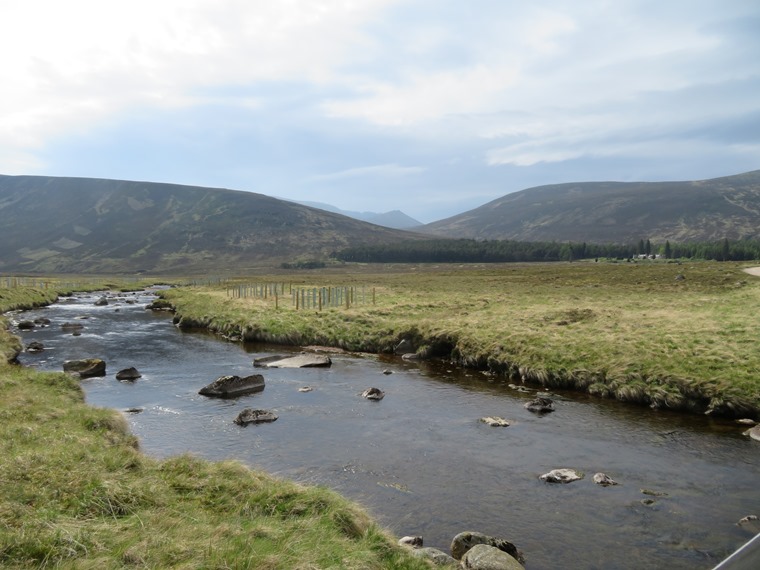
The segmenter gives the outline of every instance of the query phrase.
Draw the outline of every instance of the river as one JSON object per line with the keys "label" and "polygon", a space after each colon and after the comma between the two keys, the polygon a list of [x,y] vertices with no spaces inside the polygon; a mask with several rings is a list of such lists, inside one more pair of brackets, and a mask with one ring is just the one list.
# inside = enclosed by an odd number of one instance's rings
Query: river
{"label": "river", "polygon": [[[746,428],[732,421],[638,407],[572,393],[553,393],[556,411],[540,416],[522,407],[536,393],[522,393],[485,374],[440,363],[411,363],[394,356],[337,354],[329,369],[253,369],[253,358],[299,351],[292,347],[233,344],[202,332],[179,332],[167,314],[144,310],[152,298],[150,292],[112,296],[106,306],[93,305],[102,294],[80,295],[15,318],[47,317],[51,325],[17,332],[26,344],[36,339],[46,347],[41,353],[21,353],[20,362],[45,370],[61,370],[64,359],[96,357],[107,361],[107,376],[81,380],[90,405],[142,411],[125,414],[145,453],[161,458],[187,452],[213,460],[235,458],[252,467],[301,482],[328,486],[365,506],[378,521],[397,535],[423,535],[425,544],[447,550],[453,535],[471,529],[514,542],[525,554],[527,569],[576,568],[622,569],[635,568],[711,568],[760,530],[756,523],[737,524],[744,516],[760,513],[760,443],[741,435]],[[263,392],[227,401],[198,395],[199,388],[225,374],[246,375],[262,371],[267,385]],[[239,427],[232,420],[246,406],[274,410],[280,418],[274,423]],[[541,474],[563,466],[584,472],[584,479],[570,484],[549,484],[538,479]],[[133,383],[116,381],[115,372],[134,365],[143,375]],[[359,393],[374,385],[387,394],[379,403],[362,399]],[[501,416],[513,422],[509,427],[491,427],[479,421],[482,416]],[[591,480],[595,472],[605,472],[620,484],[603,488]],[[61,329],[61,324],[76,320],[85,326],[79,337]],[[643,488],[663,495],[644,494]]]}

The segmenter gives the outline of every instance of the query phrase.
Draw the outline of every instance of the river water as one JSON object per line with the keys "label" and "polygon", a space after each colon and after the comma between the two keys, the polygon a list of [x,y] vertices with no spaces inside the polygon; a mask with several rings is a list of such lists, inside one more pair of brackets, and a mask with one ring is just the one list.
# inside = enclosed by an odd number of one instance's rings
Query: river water
{"label": "river water", "polygon": [[[335,355],[330,369],[253,369],[253,358],[299,351],[292,347],[232,344],[202,332],[179,332],[167,314],[144,310],[153,297],[146,291],[111,297],[107,306],[94,306],[101,294],[82,295],[15,317],[26,319],[47,317],[51,325],[18,332],[26,344],[36,339],[47,347],[40,353],[22,353],[21,363],[47,370],[61,370],[64,359],[96,357],[107,361],[107,376],[81,380],[90,405],[142,411],[125,414],[144,451],[159,458],[186,452],[214,460],[233,458],[259,469],[301,482],[328,486],[365,506],[379,522],[399,536],[421,534],[426,544],[447,551],[453,535],[471,529],[514,542],[525,554],[527,569],[578,568],[620,569],[635,568],[711,568],[760,530],[757,523],[737,524],[745,515],[760,514],[760,443],[741,435],[746,428],[732,421],[660,411],[569,393],[553,393],[556,411],[538,416],[522,407],[535,393],[521,393],[479,372],[455,368],[445,363],[408,363],[394,356]],[[222,375],[258,373],[265,375],[265,391],[229,401],[198,396],[198,389]],[[232,420],[246,407],[271,409],[280,417],[275,423],[239,427]],[[567,485],[543,483],[538,475],[563,466],[583,471],[584,479]],[[115,372],[134,365],[143,375],[133,383],[116,381]],[[381,402],[361,399],[360,392],[374,385],[387,393]],[[479,421],[482,416],[501,416],[513,422],[510,427],[491,427]],[[606,488],[593,483],[593,474],[602,471],[620,483]],[[76,321],[86,326],[78,337],[60,328],[63,323]],[[641,493],[645,489],[664,494],[657,496]]]}

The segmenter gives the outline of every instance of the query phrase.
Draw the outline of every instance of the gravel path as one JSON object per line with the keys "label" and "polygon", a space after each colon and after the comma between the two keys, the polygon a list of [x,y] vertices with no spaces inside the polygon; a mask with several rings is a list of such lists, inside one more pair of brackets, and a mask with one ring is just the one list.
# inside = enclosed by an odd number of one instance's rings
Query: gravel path
{"label": "gravel path", "polygon": [[753,268],[748,268],[744,269],[745,272],[752,275],[760,277],[760,267],[755,267]]}

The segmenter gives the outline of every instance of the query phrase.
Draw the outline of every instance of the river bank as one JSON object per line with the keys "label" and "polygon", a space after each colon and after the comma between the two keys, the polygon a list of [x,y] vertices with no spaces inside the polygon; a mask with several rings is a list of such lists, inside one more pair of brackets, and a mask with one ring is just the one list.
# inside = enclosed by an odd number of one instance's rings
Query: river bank
{"label": "river bank", "polygon": [[[51,567],[64,568],[180,567],[185,568],[233,567],[280,568],[429,568],[394,544],[394,539],[355,504],[324,488],[303,486],[254,471],[232,461],[209,462],[185,455],[159,461],[144,455],[120,412],[87,406],[79,381],[63,373],[45,373],[11,364],[0,360],[0,474],[0,564],[5,568]],[[20,288],[0,290],[0,313],[47,304],[63,291]],[[3,327],[0,348],[10,358],[20,345]]]}
{"label": "river bank", "polygon": [[[316,344],[377,353],[391,353],[402,340],[409,341],[418,358],[440,357],[457,364],[489,372],[506,383],[523,383],[549,388],[569,388],[595,395],[649,406],[734,417],[758,418],[760,411],[760,381],[755,372],[760,366],[760,357],[755,349],[757,325],[745,317],[760,310],[760,281],[748,276],[741,264],[702,262],[698,263],[617,263],[517,264],[474,268],[420,267],[345,268],[342,272],[261,276],[218,285],[174,289],[161,294],[176,312],[175,320],[180,328],[204,328],[238,340],[298,345]],[[362,290],[362,299],[347,307],[295,307],[288,299],[239,295],[235,291],[262,288],[273,283],[297,290],[317,291],[341,283]]]}

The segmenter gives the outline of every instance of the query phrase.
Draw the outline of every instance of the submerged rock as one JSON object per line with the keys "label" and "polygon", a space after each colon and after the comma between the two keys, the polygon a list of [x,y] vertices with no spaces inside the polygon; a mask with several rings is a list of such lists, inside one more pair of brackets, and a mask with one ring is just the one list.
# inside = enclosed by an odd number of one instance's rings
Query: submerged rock
{"label": "submerged rock", "polygon": [[323,367],[330,367],[332,363],[330,357],[325,355],[303,353],[298,355],[289,357],[267,357],[255,359],[253,363],[254,367],[277,368],[300,368]]}
{"label": "submerged rock", "polygon": [[273,422],[277,420],[278,416],[271,411],[267,410],[246,408],[238,414],[234,421],[235,424],[240,425],[246,425],[251,423],[255,424]]}
{"label": "submerged rock", "polygon": [[103,360],[95,358],[89,358],[91,359],[71,360],[64,361],[63,366],[64,372],[78,374],[81,378],[90,377],[104,376],[106,372],[106,364]]}
{"label": "submerged rock", "polygon": [[305,393],[313,391],[313,388],[309,386],[304,386],[298,389],[299,392]]}
{"label": "submerged rock", "polygon": [[553,401],[549,398],[545,397],[538,397],[524,404],[524,407],[528,410],[535,413],[546,413],[554,411],[554,405]]}
{"label": "submerged rock", "polygon": [[139,372],[134,366],[129,368],[123,369],[116,373],[116,380],[135,380],[143,376]]}
{"label": "submerged rock", "polygon": [[583,475],[572,469],[562,468],[558,469],[555,469],[538,477],[544,481],[550,483],[561,483],[565,484],[582,479]]}
{"label": "submerged rock", "polygon": [[61,325],[61,329],[64,331],[79,331],[83,329],[84,325],[80,323],[78,323],[66,322]]}
{"label": "submerged rock", "polygon": [[199,394],[214,397],[235,397],[264,390],[265,382],[262,375],[258,374],[245,377],[241,377],[234,375],[223,376],[218,378],[213,382],[205,386],[199,390]]}
{"label": "submerged rock", "polygon": [[384,391],[374,387],[372,387],[365,390],[361,395],[365,398],[369,400],[373,400],[378,401],[383,399],[385,395]]}
{"label": "submerged rock", "polygon": [[510,426],[510,422],[504,418],[498,417],[493,417],[489,416],[487,417],[480,418],[480,421],[489,425],[493,427],[506,427]]}
{"label": "submerged rock", "polygon": [[468,531],[457,534],[453,539],[451,545],[451,553],[454,558],[459,560],[474,546],[479,544],[493,547],[507,554],[521,563],[525,561],[523,555],[514,544],[506,540],[493,537],[477,532]]}

